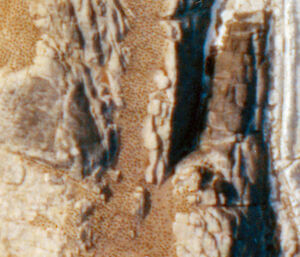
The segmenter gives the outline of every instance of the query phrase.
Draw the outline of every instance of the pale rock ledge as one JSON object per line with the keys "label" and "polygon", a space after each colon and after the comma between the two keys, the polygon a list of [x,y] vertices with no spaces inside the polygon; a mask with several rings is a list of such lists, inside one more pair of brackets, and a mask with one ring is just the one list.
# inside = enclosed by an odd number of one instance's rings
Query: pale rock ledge
{"label": "pale rock ledge", "polygon": [[225,257],[229,256],[254,257],[300,257],[300,226],[299,103],[299,52],[300,1],[257,0],[0,0],[0,256],[7,257],[72,257]]}

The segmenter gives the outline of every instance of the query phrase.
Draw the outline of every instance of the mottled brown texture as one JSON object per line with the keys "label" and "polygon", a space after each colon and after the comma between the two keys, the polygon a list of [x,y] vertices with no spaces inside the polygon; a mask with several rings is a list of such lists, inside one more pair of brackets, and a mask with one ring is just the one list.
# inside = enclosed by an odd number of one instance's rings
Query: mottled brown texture
{"label": "mottled brown texture", "polygon": [[[295,62],[291,53],[294,46],[287,35],[277,31],[283,24],[278,8],[279,1],[206,0],[202,1],[172,0],[165,1],[115,0],[0,0],[0,249],[1,256],[33,257],[37,256],[120,257],[221,257],[225,256],[264,257],[299,256],[298,207],[291,188],[299,191],[299,166],[296,157],[297,144],[286,146],[293,138],[298,139],[296,130],[286,124],[298,125],[289,117],[297,115],[295,101],[288,107],[289,93],[295,72],[285,68],[285,87],[280,87],[283,80],[278,74],[278,53],[282,54],[287,66]],[[280,45],[277,41],[286,42],[287,54],[278,50]],[[282,102],[270,104],[283,92]],[[285,148],[291,157],[289,162],[283,158]],[[295,33],[288,25],[287,31]]]}
{"label": "mottled brown texture", "polygon": [[26,1],[22,0],[13,1],[9,0],[1,0],[0,3],[0,66],[2,69],[5,65],[9,70],[19,70],[33,63],[33,59],[36,54],[35,48],[36,42],[40,39],[40,35],[39,31],[33,22],[28,10],[28,5]]}

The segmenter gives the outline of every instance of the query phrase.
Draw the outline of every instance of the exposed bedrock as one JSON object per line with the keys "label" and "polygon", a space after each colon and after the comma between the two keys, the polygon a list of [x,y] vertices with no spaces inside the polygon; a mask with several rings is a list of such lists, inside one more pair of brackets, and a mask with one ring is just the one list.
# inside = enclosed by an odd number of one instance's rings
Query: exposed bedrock
{"label": "exposed bedrock", "polygon": [[[189,207],[184,211],[177,213],[173,228],[178,243],[177,252],[178,256],[199,256],[203,254],[207,256],[279,256],[280,248],[276,230],[276,217],[270,201],[270,189],[269,173],[271,172],[269,152],[265,130],[265,113],[269,83],[269,64],[267,48],[269,24],[269,14],[263,10],[244,13],[238,9],[229,20],[222,20],[217,13],[231,3],[227,2],[215,9],[215,24],[211,25],[210,35],[214,34],[214,38],[207,45],[206,66],[206,81],[209,85],[210,90],[207,108],[205,128],[200,137],[198,149],[189,155],[176,167],[176,171],[173,181],[175,187],[174,192],[183,201],[189,202]],[[194,223],[200,235],[188,234],[187,238],[182,236],[185,225],[189,232],[189,227],[194,225],[188,220],[193,219],[199,220],[200,224]],[[218,223],[222,228],[215,232],[213,223]],[[208,248],[205,239],[207,235],[212,245]],[[188,208],[192,208],[193,212],[187,212]],[[226,32],[221,30],[226,25]],[[195,245],[198,239],[198,248]]]}
{"label": "exposed bedrock", "polygon": [[259,257],[300,256],[299,146],[298,132],[299,44],[299,5],[296,0],[287,1],[267,0],[146,0],[0,0],[0,244],[0,256],[33,257],[37,256],[114,257]]}

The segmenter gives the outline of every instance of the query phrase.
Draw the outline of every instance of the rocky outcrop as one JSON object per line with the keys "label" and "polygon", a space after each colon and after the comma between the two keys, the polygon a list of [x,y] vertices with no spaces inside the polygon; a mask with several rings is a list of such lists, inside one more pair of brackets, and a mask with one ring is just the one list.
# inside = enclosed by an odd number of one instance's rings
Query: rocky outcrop
{"label": "rocky outcrop", "polygon": [[161,256],[196,257],[241,256],[254,257],[299,256],[299,225],[298,118],[298,32],[299,18],[297,1],[257,0],[253,1],[231,0],[170,0],[166,1],[114,0],[32,0],[0,0],[0,201],[0,256],[80,256],[157,257]]}

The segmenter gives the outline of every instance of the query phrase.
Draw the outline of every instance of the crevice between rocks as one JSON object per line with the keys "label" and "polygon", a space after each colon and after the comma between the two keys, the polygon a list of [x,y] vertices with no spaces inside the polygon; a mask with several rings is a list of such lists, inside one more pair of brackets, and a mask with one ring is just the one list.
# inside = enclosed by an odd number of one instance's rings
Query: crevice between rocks
{"label": "crevice between rocks", "polygon": [[[184,1],[179,7],[173,18],[180,21],[182,32],[182,40],[177,44],[178,64],[177,68],[178,72],[176,95],[175,97],[176,105],[173,116],[172,123],[171,148],[169,154],[169,167],[173,167],[185,156],[192,152],[196,147],[198,143],[200,134],[205,128],[207,109],[207,101],[209,94],[209,87],[205,82],[205,55],[204,52],[205,48],[206,36],[210,23],[211,10],[214,0],[204,1],[206,2],[194,1]],[[206,67],[207,70],[211,67]]]}

